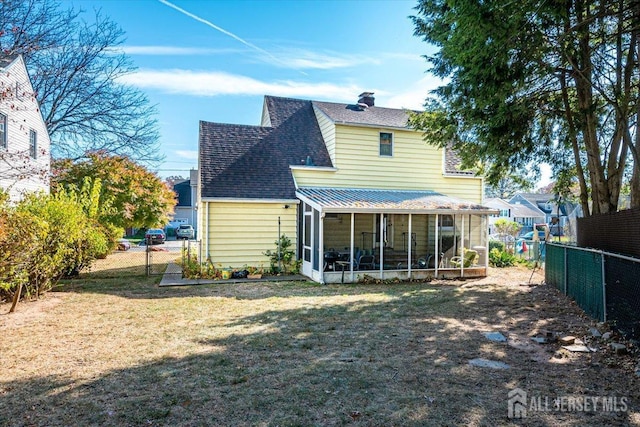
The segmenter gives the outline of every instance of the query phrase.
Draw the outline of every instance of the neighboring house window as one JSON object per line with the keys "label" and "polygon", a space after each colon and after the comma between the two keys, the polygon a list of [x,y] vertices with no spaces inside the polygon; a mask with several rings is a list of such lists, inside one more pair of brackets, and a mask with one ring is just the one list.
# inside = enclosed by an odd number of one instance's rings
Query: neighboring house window
{"label": "neighboring house window", "polygon": [[392,156],[393,137],[392,133],[384,132],[380,132],[380,156]]}
{"label": "neighboring house window", "polygon": [[509,217],[509,210],[507,209],[505,210],[500,210],[500,216],[503,217]]}
{"label": "neighboring house window", "polygon": [[0,113],[0,148],[7,148],[7,116],[3,114]]}
{"label": "neighboring house window", "polygon": [[36,131],[32,130],[30,130],[30,155],[33,159],[37,158],[37,135]]}

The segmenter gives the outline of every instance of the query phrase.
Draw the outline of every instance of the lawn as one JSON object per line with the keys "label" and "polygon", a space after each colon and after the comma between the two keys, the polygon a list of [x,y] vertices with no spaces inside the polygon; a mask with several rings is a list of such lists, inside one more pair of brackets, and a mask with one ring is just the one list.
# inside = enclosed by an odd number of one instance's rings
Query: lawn
{"label": "lawn", "polygon": [[[517,269],[491,270],[491,276],[481,280],[323,286],[309,283],[266,283],[220,284],[158,289],[159,276],[150,278],[123,269],[120,277],[101,276],[98,268],[92,273],[67,283],[40,301],[20,304],[17,313],[7,316],[8,304],[0,304],[0,426],[196,426],[326,426],[523,425],[560,426],[640,425],[640,393],[633,355],[613,355],[598,338],[590,342],[600,350],[591,354],[567,352],[558,343],[536,344],[530,338],[549,330],[578,337],[590,336],[589,328],[596,325],[572,303],[549,286],[519,286],[529,281],[530,271]],[[529,411],[524,421],[507,418],[507,393],[518,386],[553,409],[553,398],[596,396],[623,398],[620,411]],[[479,357],[509,364],[508,370],[470,366],[468,362]],[[483,332],[499,331],[508,338],[508,343],[488,341]],[[535,272],[533,282],[539,284],[543,277]]]}

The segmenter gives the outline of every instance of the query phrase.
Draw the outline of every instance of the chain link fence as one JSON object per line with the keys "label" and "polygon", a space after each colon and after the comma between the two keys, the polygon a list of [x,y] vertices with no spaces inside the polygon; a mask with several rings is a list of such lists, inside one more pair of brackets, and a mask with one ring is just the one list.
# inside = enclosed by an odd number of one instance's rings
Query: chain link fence
{"label": "chain link fence", "polygon": [[554,286],[560,291],[574,299],[585,312],[596,319],[609,322],[611,326],[626,336],[632,338],[640,339],[640,260],[622,255],[592,249],[556,244],[547,244],[545,271],[545,279],[548,284]]}
{"label": "chain link fence", "polygon": [[177,269],[182,265],[181,260],[183,249],[185,245],[184,241],[169,240],[162,244],[147,245],[143,240],[140,244],[130,244],[130,246],[121,246],[121,250],[116,251],[110,254],[104,259],[100,259],[95,261],[90,268],[83,272],[96,276],[108,278],[148,275],[148,276],[164,274],[168,265],[175,265]]}

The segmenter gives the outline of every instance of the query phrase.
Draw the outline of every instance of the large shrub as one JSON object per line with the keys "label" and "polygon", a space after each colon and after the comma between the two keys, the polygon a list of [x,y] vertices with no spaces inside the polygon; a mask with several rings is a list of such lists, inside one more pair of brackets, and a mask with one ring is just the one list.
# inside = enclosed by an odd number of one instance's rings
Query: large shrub
{"label": "large shrub", "polygon": [[14,206],[10,206],[6,203],[0,203],[0,285],[0,298],[5,299],[12,298],[16,292],[29,296],[37,296],[49,290],[60,277],[76,274],[84,268],[88,267],[98,257],[104,256],[110,251],[111,232],[96,221],[88,216],[85,210],[86,204],[78,193],[62,191],[54,195],[32,194]]}
{"label": "large shrub", "polygon": [[36,292],[35,287],[29,286],[31,268],[38,253],[39,236],[45,234],[48,227],[47,223],[28,212],[19,211],[2,203],[0,207],[0,300],[10,300],[18,289],[24,287],[26,296]]}

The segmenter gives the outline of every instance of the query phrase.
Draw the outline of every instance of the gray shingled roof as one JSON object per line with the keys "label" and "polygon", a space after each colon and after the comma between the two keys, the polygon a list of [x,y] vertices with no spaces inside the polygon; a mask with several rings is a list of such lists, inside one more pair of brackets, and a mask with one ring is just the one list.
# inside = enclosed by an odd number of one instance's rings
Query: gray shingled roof
{"label": "gray shingled roof", "polygon": [[408,128],[408,114],[406,110],[380,107],[375,106],[361,109],[356,105],[337,103],[313,101],[313,105],[317,107],[335,123],[339,123],[361,125],[369,125],[385,127],[402,128]]}
{"label": "gray shingled roof", "polygon": [[526,205],[515,203],[516,204],[511,204],[512,208],[512,216],[515,218],[545,218],[545,213],[539,210],[532,209],[532,208]]}
{"label": "gray shingled roof", "polygon": [[270,117],[272,127],[266,127],[200,122],[200,166],[202,197],[270,199],[295,199],[295,186],[290,168],[291,165],[301,165],[308,155],[316,166],[333,166],[325,145],[310,101],[266,96],[265,100]]}
{"label": "gray shingled roof", "polygon": [[4,68],[11,64],[15,59],[19,57],[19,54],[7,55],[0,54],[0,68]]}
{"label": "gray shingled roof", "polygon": [[[267,127],[217,123],[201,121],[199,138],[200,154],[201,197],[276,199],[295,199],[295,186],[289,166],[303,164],[309,156],[315,166],[333,166],[320,131],[314,111],[315,106],[337,124],[370,125],[393,128],[407,128],[407,110],[378,107],[370,107],[360,112],[354,105],[265,96],[265,103],[271,126]],[[445,153],[445,171],[449,174],[472,175],[472,172],[458,170],[460,162],[455,153],[447,149]]]}
{"label": "gray shingled roof", "polygon": [[371,212],[382,211],[386,212],[425,213],[463,213],[476,214],[497,212],[496,210],[471,202],[447,196],[431,191],[403,190],[389,190],[350,188],[334,188],[300,187],[296,193],[298,197],[308,203],[322,207],[323,212]]}
{"label": "gray shingled roof", "polygon": [[191,193],[191,180],[184,180],[174,184],[173,189],[176,194],[178,200],[176,206],[192,206]]}

